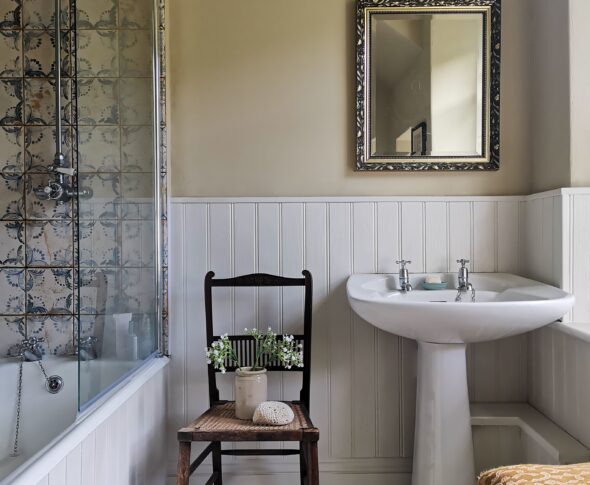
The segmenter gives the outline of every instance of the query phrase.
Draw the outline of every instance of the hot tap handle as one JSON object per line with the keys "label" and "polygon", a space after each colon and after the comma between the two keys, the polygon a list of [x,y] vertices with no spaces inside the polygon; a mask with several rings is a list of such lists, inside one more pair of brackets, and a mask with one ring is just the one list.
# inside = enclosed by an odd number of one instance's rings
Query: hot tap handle
{"label": "hot tap handle", "polygon": [[461,259],[457,260],[457,263],[461,264],[461,267],[464,268],[466,264],[470,263],[470,260],[464,259]]}
{"label": "hot tap handle", "polygon": [[402,266],[402,269],[405,269],[407,264],[411,264],[413,262],[409,260],[398,260],[400,261],[396,261],[396,265],[397,264]]}

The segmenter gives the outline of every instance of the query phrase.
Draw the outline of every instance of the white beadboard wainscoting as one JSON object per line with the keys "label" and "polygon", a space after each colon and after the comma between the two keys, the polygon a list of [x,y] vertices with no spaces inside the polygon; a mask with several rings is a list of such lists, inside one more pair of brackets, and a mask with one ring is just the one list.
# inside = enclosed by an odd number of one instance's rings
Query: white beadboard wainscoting
{"label": "white beadboard wainscoting", "polygon": [[[344,483],[348,473],[361,473],[350,483],[407,483],[410,475],[413,439],[416,375],[416,343],[383,332],[356,317],[347,303],[345,285],[350,273],[396,272],[396,259],[410,259],[412,272],[435,272],[456,271],[456,259],[470,258],[472,271],[519,273],[522,266],[523,197],[492,197],[402,198],[172,199],[170,214],[170,329],[169,476],[173,477],[177,450],[174,432],[207,408],[203,287],[204,274],[211,269],[221,278],[258,271],[297,277],[304,268],[312,272],[314,279],[314,303],[311,414],[320,431],[320,466],[324,477],[340,477],[333,483]],[[468,353],[470,394],[472,401],[527,401],[527,336],[471,346]],[[301,290],[249,289],[221,289],[214,300],[215,331],[242,332],[244,327],[269,325],[279,331],[294,332],[300,328]],[[274,375],[269,384],[271,398],[293,398],[298,382],[288,376]],[[257,477],[260,461],[245,459],[241,471]],[[278,459],[281,467],[269,471],[297,472],[293,459]],[[223,382],[222,391],[231,396],[231,379]],[[227,459],[230,473],[235,459]]]}
{"label": "white beadboard wainscoting", "polygon": [[590,448],[590,421],[587,416],[590,405],[590,387],[587,382],[590,371],[590,188],[553,190],[527,199],[526,234],[525,242],[530,248],[526,265],[528,275],[560,286],[576,295],[576,304],[572,312],[563,319],[564,323],[549,326],[528,335],[528,392],[529,402],[585,445]]}
{"label": "white beadboard wainscoting", "polygon": [[166,412],[167,358],[153,360],[135,373],[84,414],[60,437],[50,444],[32,464],[19,475],[10,481],[11,485],[160,485],[165,482],[165,444],[163,438],[166,432]]}

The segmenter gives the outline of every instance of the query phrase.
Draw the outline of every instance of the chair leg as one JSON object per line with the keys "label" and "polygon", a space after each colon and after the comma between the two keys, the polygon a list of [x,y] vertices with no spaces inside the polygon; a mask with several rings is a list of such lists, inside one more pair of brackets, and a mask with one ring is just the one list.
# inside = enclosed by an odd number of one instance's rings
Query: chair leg
{"label": "chair leg", "polygon": [[309,461],[308,462],[308,475],[309,485],[319,485],[319,474],[318,451],[318,441],[312,441],[307,444]]}
{"label": "chair leg", "polygon": [[218,472],[218,477],[215,482],[215,485],[223,485],[222,476],[222,467],[221,442],[213,442],[212,458],[213,472]]}
{"label": "chair leg", "polygon": [[307,471],[308,467],[307,463],[309,459],[308,456],[308,449],[305,442],[301,441],[300,444],[300,477],[301,485],[307,485],[308,481],[307,479],[308,475]]}
{"label": "chair leg", "polygon": [[177,468],[177,485],[189,485],[189,472],[190,468],[191,448],[191,442],[179,441],[179,452]]}

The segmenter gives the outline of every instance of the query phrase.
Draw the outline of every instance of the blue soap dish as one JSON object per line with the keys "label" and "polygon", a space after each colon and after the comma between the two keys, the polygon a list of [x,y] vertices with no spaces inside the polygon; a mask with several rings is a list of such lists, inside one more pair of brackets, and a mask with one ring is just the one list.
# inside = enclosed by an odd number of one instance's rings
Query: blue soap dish
{"label": "blue soap dish", "polygon": [[428,290],[442,290],[447,288],[447,282],[435,283],[429,283],[423,282],[422,285],[423,289]]}

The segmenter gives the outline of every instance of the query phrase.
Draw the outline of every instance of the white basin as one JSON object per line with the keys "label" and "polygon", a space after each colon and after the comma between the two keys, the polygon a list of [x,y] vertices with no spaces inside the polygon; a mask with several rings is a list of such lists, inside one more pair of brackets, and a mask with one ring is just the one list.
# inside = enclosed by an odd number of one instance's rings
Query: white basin
{"label": "white basin", "polygon": [[531,331],[559,319],[573,307],[574,297],[560,289],[511,274],[493,273],[471,273],[469,279],[475,289],[476,301],[472,303],[470,294],[464,294],[460,303],[455,302],[457,279],[456,274],[443,274],[443,281],[447,281],[449,290],[423,291],[422,284],[426,275],[411,275],[410,281],[414,290],[408,293],[399,292],[398,275],[372,274],[351,275],[347,284],[348,299],[354,311],[366,321],[385,331],[416,340],[434,343],[469,343],[487,341],[511,336]]}
{"label": "white basin", "polygon": [[366,321],[385,331],[418,341],[418,379],[412,485],[474,485],[475,479],[466,368],[466,344],[503,338],[531,331],[558,320],[573,307],[574,297],[560,289],[511,274],[489,273],[471,273],[469,279],[475,290],[475,301],[470,293],[462,293],[462,301],[456,302],[457,274],[441,274],[449,289],[430,291],[422,289],[425,274],[410,275],[413,292],[400,292],[397,275],[373,274],[352,275],[347,282],[348,299],[355,312]]}

